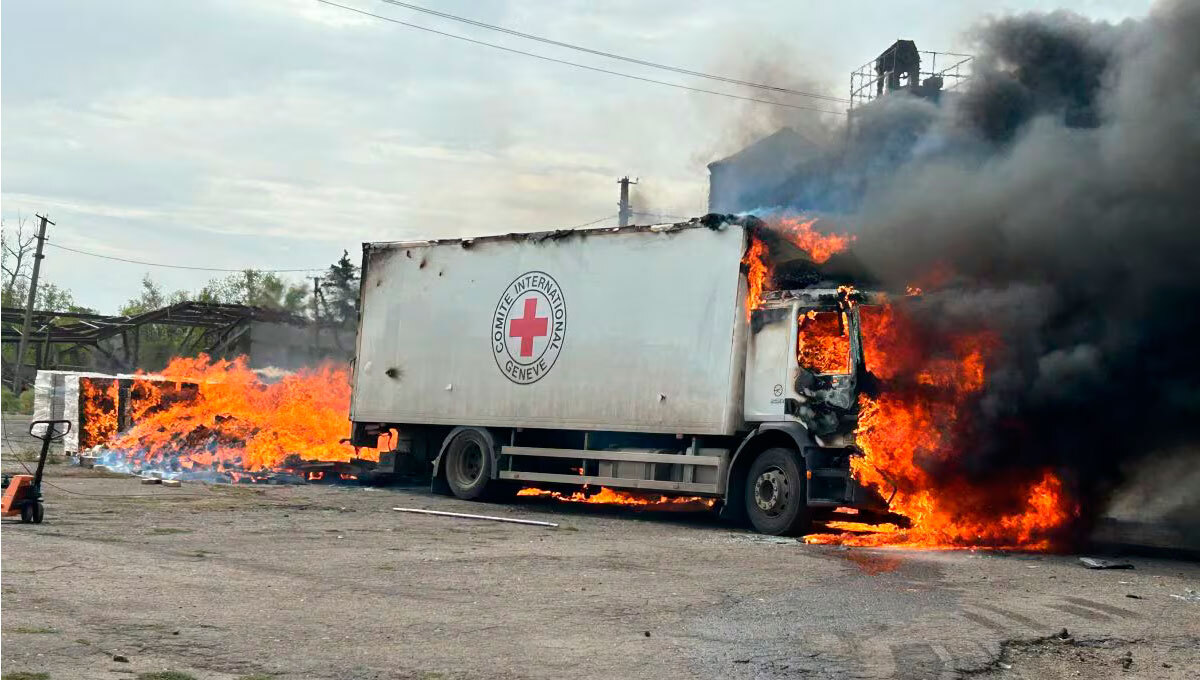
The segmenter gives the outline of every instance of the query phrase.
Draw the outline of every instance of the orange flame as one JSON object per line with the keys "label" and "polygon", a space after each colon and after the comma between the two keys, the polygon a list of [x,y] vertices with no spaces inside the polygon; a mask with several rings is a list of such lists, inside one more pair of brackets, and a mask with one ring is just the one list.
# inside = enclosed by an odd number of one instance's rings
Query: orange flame
{"label": "orange flame", "polygon": [[119,382],[112,378],[99,378],[81,377],[79,382],[81,401],[82,419],[79,443],[82,450],[109,441],[118,431],[118,420],[117,407],[119,400]]}
{"label": "orange flame", "polygon": [[783,217],[772,223],[772,228],[791,243],[805,252],[818,264],[822,264],[835,254],[846,250],[855,239],[854,235],[844,234],[822,234],[813,229],[813,225],[818,221],[814,218],[806,220],[796,217]]}
{"label": "orange flame", "polygon": [[303,460],[348,461],[352,456],[377,460],[379,452],[371,448],[361,452],[340,441],[347,431],[350,390],[348,369],[329,365],[292,374],[273,384],[263,384],[241,356],[234,360],[211,360],[203,354],[196,358],[176,358],[160,375],[168,380],[195,384],[183,399],[178,397],[178,385],[154,380],[138,381],[145,402],[132,408],[141,415],[132,428],[107,444],[110,449],[122,451],[150,465],[169,463],[187,470],[237,469],[255,471],[277,468],[291,455]]}
{"label": "orange flame", "polygon": [[[889,511],[908,517],[912,526],[906,530],[890,524],[866,529],[856,523],[830,522],[827,527],[844,532],[808,535],[807,542],[940,548],[985,546],[1042,550],[1049,549],[1054,536],[1078,511],[1052,470],[1014,471],[1000,479],[974,480],[954,470],[964,454],[962,433],[969,430],[969,409],[985,388],[988,363],[1000,347],[999,338],[986,330],[939,339],[944,346],[937,356],[923,350],[916,326],[892,305],[876,306],[860,306],[866,368],[885,385],[877,397],[860,396],[856,441],[864,456],[852,459],[853,476],[889,500]],[[942,471],[935,477],[926,470],[935,465]]]}
{"label": "orange flame", "polygon": [[699,497],[676,497],[644,493],[636,493],[614,490],[607,487],[600,487],[598,491],[591,492],[584,490],[567,493],[528,487],[518,491],[517,496],[550,498],[565,502],[635,506],[657,509],[672,507],[686,509],[705,509],[713,507],[715,499]]}
{"label": "orange flame", "polygon": [[850,372],[849,364],[850,338],[843,314],[835,311],[822,311],[809,310],[799,318],[798,360],[801,365],[818,374],[845,374]]}
{"label": "orange flame", "polygon": [[770,270],[767,258],[767,249],[765,244],[756,237],[751,237],[750,244],[742,259],[742,263],[747,269],[746,273],[748,288],[746,300],[746,317],[749,322],[751,312],[761,306],[763,292]]}

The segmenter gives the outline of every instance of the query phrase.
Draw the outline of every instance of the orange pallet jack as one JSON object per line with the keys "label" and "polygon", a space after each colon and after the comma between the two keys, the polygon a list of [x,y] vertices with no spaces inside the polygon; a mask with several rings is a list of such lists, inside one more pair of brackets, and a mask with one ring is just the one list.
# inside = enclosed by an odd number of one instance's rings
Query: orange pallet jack
{"label": "orange pallet jack", "polygon": [[[35,474],[31,475],[14,475],[7,480],[0,509],[0,516],[7,517],[19,515],[23,523],[39,523],[43,522],[44,510],[42,500],[41,486],[44,469],[51,441],[60,439],[70,432],[71,422],[67,420],[41,420],[30,422],[29,434],[41,440],[42,445],[39,459]],[[34,430],[37,425],[46,425],[43,435],[36,434]],[[54,427],[61,424],[66,428],[59,431]]]}

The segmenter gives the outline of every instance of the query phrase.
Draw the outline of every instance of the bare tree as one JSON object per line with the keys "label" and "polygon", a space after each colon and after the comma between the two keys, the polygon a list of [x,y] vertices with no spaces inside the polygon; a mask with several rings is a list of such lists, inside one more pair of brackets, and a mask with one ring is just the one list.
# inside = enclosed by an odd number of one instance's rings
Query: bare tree
{"label": "bare tree", "polygon": [[3,272],[2,293],[4,306],[23,306],[23,293],[27,290],[25,282],[30,276],[27,270],[31,267],[36,236],[32,232],[26,233],[27,218],[18,213],[17,227],[12,230],[0,220],[0,231],[4,235],[0,240],[0,266]]}

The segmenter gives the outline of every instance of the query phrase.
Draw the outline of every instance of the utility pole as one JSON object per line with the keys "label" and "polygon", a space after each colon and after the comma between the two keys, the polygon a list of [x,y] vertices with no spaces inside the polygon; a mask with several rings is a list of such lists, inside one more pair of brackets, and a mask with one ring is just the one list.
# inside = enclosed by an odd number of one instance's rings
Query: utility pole
{"label": "utility pole", "polygon": [[39,220],[38,240],[32,270],[27,302],[23,320],[22,331],[19,341],[14,367],[13,386],[13,392],[18,395],[21,393],[21,380],[22,364],[28,343],[28,338],[31,328],[33,308],[35,304],[37,287],[44,244],[47,225],[55,224],[42,215],[35,215]]}
{"label": "utility pole", "polygon": [[313,361],[319,360],[319,316],[320,276],[311,277],[313,284],[312,312],[313,318],[313,337],[312,341]]}
{"label": "utility pole", "polygon": [[638,183],[637,179],[631,180],[626,176],[616,181],[620,186],[620,195],[618,219],[620,227],[628,226],[630,217],[632,212],[629,200],[629,185]]}

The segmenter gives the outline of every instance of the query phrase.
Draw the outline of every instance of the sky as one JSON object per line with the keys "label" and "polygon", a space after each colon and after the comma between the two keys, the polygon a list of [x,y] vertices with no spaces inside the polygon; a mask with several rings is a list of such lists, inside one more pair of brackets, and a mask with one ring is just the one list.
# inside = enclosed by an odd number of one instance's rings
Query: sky
{"label": "sky", "polygon": [[[708,164],[787,124],[804,130],[837,125],[838,116],[729,99],[584,70],[474,45],[306,0],[5,0],[0,6],[0,212],[7,227],[37,212],[50,216],[50,244],[129,259],[191,267],[282,269],[324,268],[347,250],[357,262],[362,242],[464,236],[569,227],[608,217],[615,224],[619,176],[638,177],[634,210],[686,217],[706,212]],[[573,44],[694,70],[840,97],[848,91],[849,73],[900,38],[914,39],[920,49],[971,53],[971,27],[989,17],[1034,10],[1065,9],[1110,22],[1147,13],[1151,0],[1036,0],[721,2],[423,0],[413,4]],[[196,290],[220,272],[171,269],[105,260],[50,247],[43,262],[42,279],[70,289],[78,303],[111,314],[136,293],[146,273],[168,289]],[[342,4],[427,27],[565,60],[694,87],[760,98],[763,92],[552,47],[371,0],[337,0]],[[840,110],[842,105],[786,95],[780,101]]]}

